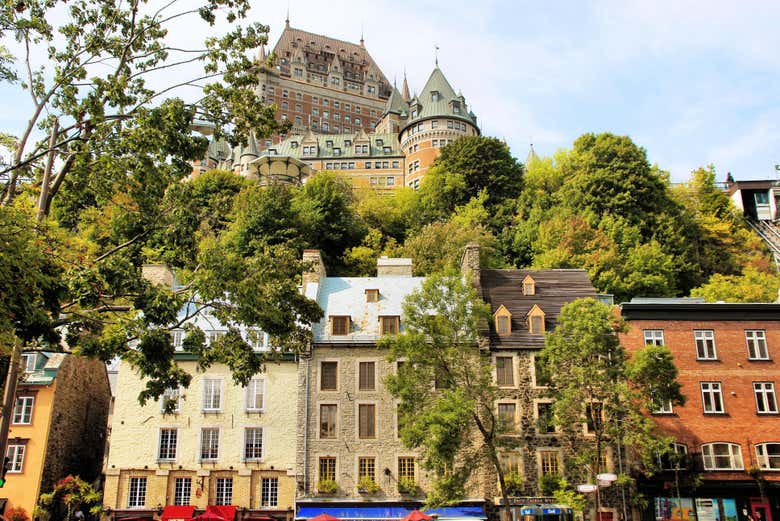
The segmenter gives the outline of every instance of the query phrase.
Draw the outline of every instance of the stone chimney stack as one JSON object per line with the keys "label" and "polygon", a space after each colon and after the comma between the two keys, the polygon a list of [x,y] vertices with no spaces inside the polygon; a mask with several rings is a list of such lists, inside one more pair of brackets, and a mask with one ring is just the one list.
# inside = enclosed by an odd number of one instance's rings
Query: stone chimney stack
{"label": "stone chimney stack", "polygon": [[315,249],[308,249],[303,251],[303,255],[302,259],[304,263],[308,263],[310,266],[307,271],[303,273],[303,279],[302,281],[304,289],[309,282],[319,283],[322,278],[326,277],[326,270],[320,251]]}
{"label": "stone chimney stack", "polygon": [[409,258],[388,258],[387,256],[383,256],[377,259],[377,276],[394,277],[412,277],[413,269],[413,261]]}
{"label": "stone chimney stack", "polygon": [[142,267],[142,277],[154,285],[160,285],[165,286],[170,289],[173,289],[175,281],[175,277],[173,272],[166,264],[144,264]]}
{"label": "stone chimney stack", "polygon": [[472,242],[465,246],[463,255],[461,259],[461,272],[465,279],[471,283],[473,287],[479,289],[481,285],[480,251],[480,244]]}

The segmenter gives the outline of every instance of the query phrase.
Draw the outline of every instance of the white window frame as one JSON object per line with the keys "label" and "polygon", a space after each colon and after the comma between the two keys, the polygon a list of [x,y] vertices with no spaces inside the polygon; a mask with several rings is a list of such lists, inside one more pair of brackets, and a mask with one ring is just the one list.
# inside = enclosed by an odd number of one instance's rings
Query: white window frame
{"label": "white window frame", "polygon": [[[743,470],[744,468],[740,445],[735,443],[725,442],[714,442],[703,444],[701,446],[704,469],[709,471],[728,470]],[[717,446],[724,446],[728,447],[728,456],[716,455],[713,449]],[[730,466],[726,467],[716,466],[716,458],[721,458],[724,457],[729,457]]]}
{"label": "white window frame", "polygon": [[[243,461],[262,461],[265,455],[265,450],[266,446],[265,439],[265,429],[261,426],[247,426],[244,428],[243,445]],[[250,456],[247,453],[248,435],[250,430],[254,432],[259,430],[260,434],[260,456]]]}
{"label": "white window frame", "polygon": [[24,466],[24,460],[26,452],[26,445],[22,444],[8,444],[6,455],[9,459],[9,467],[7,471],[9,473],[22,473]]}
{"label": "white window frame", "polygon": [[652,411],[652,414],[660,415],[665,414],[674,414],[674,410],[671,398],[667,398],[660,403],[656,402],[653,403],[657,406],[655,410]]}
{"label": "white window frame", "polygon": [[[702,399],[702,409],[705,414],[724,414],[725,410],[723,398],[723,391],[721,382],[700,382],[701,395]],[[705,398],[705,394],[709,394],[711,398],[711,403],[716,407],[712,410],[707,410],[707,401]]]}
{"label": "white window frame", "polygon": [[245,340],[255,352],[263,352],[268,350],[269,336],[259,328],[247,328],[245,335]]}
{"label": "white window frame", "polygon": [[[35,399],[35,396],[18,396],[14,404],[12,425],[31,425],[32,423]],[[21,403],[21,409],[19,408]]]}
{"label": "white window frame", "polygon": [[37,357],[36,353],[23,353],[20,358],[21,362],[22,370],[27,373],[31,372],[35,370],[36,361]]}
{"label": "white window frame", "polygon": [[[203,397],[202,408],[203,412],[222,412],[222,386],[223,380],[219,378],[204,378],[202,386],[202,399]],[[217,403],[215,408],[214,406],[214,397],[212,394],[214,390],[213,385],[216,385],[216,393]]]}
{"label": "white window frame", "polygon": [[175,407],[171,412],[175,414],[181,412],[181,395],[180,388],[166,388],[160,400],[161,412],[165,413],[165,407],[166,403],[175,400]]}
{"label": "white window frame", "polygon": [[[765,330],[745,330],[745,335],[748,352],[748,360],[770,360]],[[764,353],[760,353],[762,349]]]}
{"label": "white window frame", "polygon": [[[186,506],[190,504],[192,496],[192,478],[188,476],[178,476],[174,478],[174,492],[173,505],[178,506]],[[186,489],[186,496],[184,493]]]}
{"label": "white window frame", "polygon": [[127,504],[128,508],[144,508],[146,503],[147,481],[147,477],[143,476],[131,476],[128,481],[128,489]]}
{"label": "white window frame", "polygon": [[[178,445],[178,429],[175,427],[160,427],[158,435],[158,452],[157,457],[158,461],[163,461],[167,462],[176,461]],[[173,454],[172,456],[168,455],[163,458],[163,439],[164,433],[169,433],[173,432],[173,441],[172,448]],[[165,448],[166,450],[170,450],[170,439],[167,439],[168,443]]]}
{"label": "white window frame", "polygon": [[223,337],[227,334],[227,330],[206,330],[206,335],[207,345],[211,345],[213,341],[217,340]]}
{"label": "white window frame", "polygon": [[[205,426],[200,429],[198,460],[201,462],[207,462],[218,461],[220,453],[221,429],[218,427],[211,427]],[[205,431],[209,431],[209,435],[210,437],[212,432],[216,432],[216,457],[203,457],[204,453],[204,437]]]}
{"label": "white window frame", "polygon": [[755,395],[757,411],[758,414],[778,414],[778,405],[773,382],[761,381],[763,382],[753,382],[754,395]]}
{"label": "white window frame", "polygon": [[644,345],[648,345],[665,346],[664,329],[648,329],[643,331]]}
{"label": "white window frame", "polygon": [[[231,505],[233,501],[233,477],[216,477],[214,484],[215,495],[214,496],[214,504],[218,506]],[[229,483],[229,487],[225,486]],[[222,498],[220,498],[220,494],[222,494]],[[223,487],[220,487],[221,483]]]}
{"label": "white window frame", "polygon": [[278,493],[279,487],[278,485],[279,477],[261,477],[260,489],[260,506],[267,508],[278,508]]}
{"label": "white window frame", "polygon": [[[688,452],[688,448],[687,445],[680,443],[674,442],[670,444],[671,450],[670,452],[680,455],[687,456]],[[663,459],[660,455],[660,453],[657,453],[657,458],[659,466],[662,470],[678,470],[678,468],[673,467],[669,466],[665,466]]]}
{"label": "white window frame", "polygon": [[170,332],[171,337],[171,341],[175,351],[179,352],[183,351],[183,347],[184,331],[183,329],[172,329]]}
{"label": "white window frame", "polygon": [[[780,471],[780,443],[776,442],[766,442],[766,443],[755,444],[755,448],[758,465],[762,470],[771,471]],[[769,446],[773,446],[777,449],[775,454],[768,454],[767,450]]]}
{"label": "white window frame", "polygon": [[[266,392],[266,382],[265,378],[253,378],[249,383],[249,384],[246,388],[246,398],[245,403],[247,412],[264,412],[265,408]],[[260,404],[257,403],[257,394],[258,396],[257,387],[260,386]]]}
{"label": "white window frame", "polygon": [[694,330],[694,339],[696,350],[696,356],[697,360],[717,360],[717,350],[715,342],[714,331],[712,330]]}

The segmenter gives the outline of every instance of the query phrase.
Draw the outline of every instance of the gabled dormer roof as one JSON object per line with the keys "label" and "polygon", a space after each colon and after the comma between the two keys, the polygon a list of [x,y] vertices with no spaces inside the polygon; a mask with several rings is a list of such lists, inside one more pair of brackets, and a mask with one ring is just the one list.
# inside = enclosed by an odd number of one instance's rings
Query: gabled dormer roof
{"label": "gabled dormer roof", "polygon": [[406,101],[404,101],[402,94],[394,87],[388,100],[385,107],[383,116],[389,113],[399,114],[400,115],[403,110],[408,109],[408,105]]}

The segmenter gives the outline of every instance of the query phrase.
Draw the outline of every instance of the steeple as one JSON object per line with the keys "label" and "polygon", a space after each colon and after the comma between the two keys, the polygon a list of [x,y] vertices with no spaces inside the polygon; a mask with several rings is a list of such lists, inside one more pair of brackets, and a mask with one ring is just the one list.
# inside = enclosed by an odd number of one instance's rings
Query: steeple
{"label": "steeple", "polygon": [[290,27],[290,14],[289,1],[288,4],[286,15],[285,23],[286,27]]}
{"label": "steeple", "polygon": [[402,87],[402,92],[401,90],[403,100],[407,102],[409,102],[411,98],[408,85],[406,73],[406,69],[404,69],[404,77]]}
{"label": "steeple", "polygon": [[533,148],[533,144],[531,142],[529,152],[527,156],[525,164],[527,165],[531,163],[531,162],[539,159]]}
{"label": "steeple", "polygon": [[361,31],[360,42],[360,46],[365,48],[364,37],[364,33],[363,26],[361,23]]}

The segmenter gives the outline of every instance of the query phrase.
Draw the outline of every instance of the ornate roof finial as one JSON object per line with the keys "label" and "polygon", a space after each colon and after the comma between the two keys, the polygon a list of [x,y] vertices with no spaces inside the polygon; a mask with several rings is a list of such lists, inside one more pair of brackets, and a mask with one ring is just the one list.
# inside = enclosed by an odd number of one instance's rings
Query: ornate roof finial
{"label": "ornate roof finial", "polygon": [[438,67],[438,56],[439,46],[435,44],[434,46],[435,48],[435,66]]}
{"label": "ornate roof finial", "polygon": [[361,23],[361,30],[360,43],[361,47],[365,47],[364,42],[364,29],[362,21]]}
{"label": "ornate roof finial", "polygon": [[289,27],[290,25],[290,5],[288,0],[287,12],[286,13],[286,17],[285,21],[286,27]]}
{"label": "ornate roof finial", "polygon": [[406,67],[404,67],[404,76],[402,88],[402,98],[407,102],[411,99],[406,75]]}

